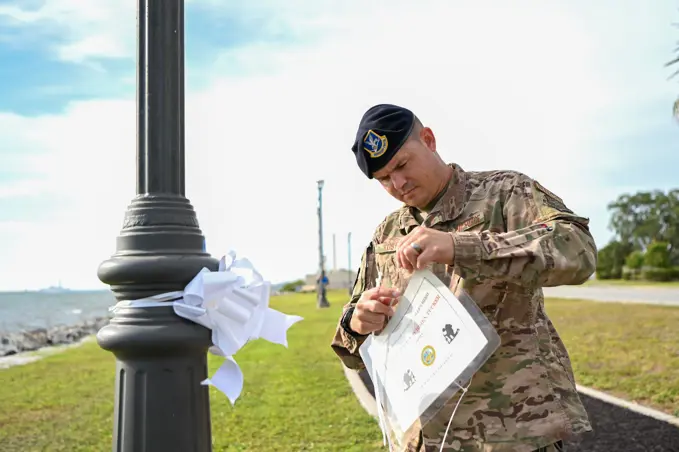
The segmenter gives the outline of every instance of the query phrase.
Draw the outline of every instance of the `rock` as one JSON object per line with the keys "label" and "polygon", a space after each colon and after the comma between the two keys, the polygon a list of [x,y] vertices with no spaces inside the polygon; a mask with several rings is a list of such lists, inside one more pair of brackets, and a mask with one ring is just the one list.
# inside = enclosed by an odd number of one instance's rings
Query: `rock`
{"label": "rock", "polygon": [[95,333],[104,326],[109,323],[110,317],[101,317],[86,321],[79,325],[59,326],[53,328],[47,329],[42,328],[29,331],[10,333],[0,336],[0,356],[6,356],[28,351],[33,351],[45,347],[55,345],[68,344],[76,342],[84,337]]}

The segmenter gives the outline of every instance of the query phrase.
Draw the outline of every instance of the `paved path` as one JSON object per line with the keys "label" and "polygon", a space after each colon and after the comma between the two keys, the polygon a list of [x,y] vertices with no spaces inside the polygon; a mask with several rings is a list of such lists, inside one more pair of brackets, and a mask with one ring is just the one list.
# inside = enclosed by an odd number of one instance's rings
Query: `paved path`
{"label": "paved path", "polygon": [[[584,436],[576,441],[566,443],[566,452],[679,452],[679,428],[666,422],[657,420],[618,406],[581,394],[582,401],[588,412],[594,432]],[[362,405],[371,415],[375,416],[374,407],[374,389],[371,381],[366,371],[356,373],[349,370],[345,370],[347,377]]]}
{"label": "paved path", "polygon": [[654,304],[674,306],[679,306],[679,288],[634,287],[610,286],[561,286],[557,287],[548,287],[543,289],[544,293],[546,297],[562,298],[581,299],[605,302],[620,302],[637,303]]}

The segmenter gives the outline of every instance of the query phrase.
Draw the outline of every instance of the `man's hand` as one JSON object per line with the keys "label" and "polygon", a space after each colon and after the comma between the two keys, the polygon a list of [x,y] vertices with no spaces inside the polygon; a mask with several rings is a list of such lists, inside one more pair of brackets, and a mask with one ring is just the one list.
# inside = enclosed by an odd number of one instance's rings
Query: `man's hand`
{"label": "man's hand", "polygon": [[352,330],[359,334],[364,335],[380,330],[384,327],[386,319],[394,315],[394,309],[390,306],[395,303],[400,295],[398,290],[391,289],[380,287],[365,290],[356,304],[349,325]]}
{"label": "man's hand", "polygon": [[398,246],[396,255],[397,265],[410,271],[422,269],[432,262],[450,265],[454,263],[454,244],[452,236],[450,233],[440,231],[420,226],[416,228],[401,241]]}

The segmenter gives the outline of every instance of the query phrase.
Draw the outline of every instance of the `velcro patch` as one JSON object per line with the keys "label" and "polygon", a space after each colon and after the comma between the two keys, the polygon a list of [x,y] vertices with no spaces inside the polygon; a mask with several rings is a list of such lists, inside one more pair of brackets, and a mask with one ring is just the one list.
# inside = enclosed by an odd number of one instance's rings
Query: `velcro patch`
{"label": "velcro patch", "polygon": [[394,240],[392,240],[387,242],[375,245],[375,253],[378,254],[385,254],[392,253],[396,252],[396,250],[398,246],[398,241]]}
{"label": "velcro patch", "polygon": [[536,188],[544,194],[550,197],[554,198],[563,204],[563,200],[552,192],[550,191],[537,181],[533,181]]}
{"label": "velcro patch", "polygon": [[562,199],[544,187],[543,185],[536,181],[534,181],[534,185],[537,190],[541,192],[544,196],[544,204],[549,207],[558,211],[568,213],[574,213],[566,207]]}

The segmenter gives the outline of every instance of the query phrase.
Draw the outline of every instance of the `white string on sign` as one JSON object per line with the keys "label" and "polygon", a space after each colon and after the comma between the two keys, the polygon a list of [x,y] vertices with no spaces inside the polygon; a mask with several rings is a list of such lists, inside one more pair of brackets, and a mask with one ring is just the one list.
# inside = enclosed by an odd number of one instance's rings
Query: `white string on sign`
{"label": "white string on sign", "polygon": [[225,361],[212,377],[200,382],[204,385],[212,385],[225,394],[232,404],[239,398],[243,387],[243,373],[233,357],[248,341],[260,338],[287,347],[287,329],[304,318],[294,315],[287,315],[269,307],[270,291],[270,282],[265,280],[246,258],[236,259],[236,253],[231,251],[220,260],[218,270],[213,272],[206,268],[202,269],[182,291],[170,292],[137,300],[124,300],[109,308],[113,312],[123,307],[135,307],[139,308],[172,306],[177,315],[211,329],[213,346],[209,349],[213,354],[225,357]]}
{"label": "white string on sign", "polygon": [[[376,405],[378,416],[378,422],[382,433],[384,446],[388,445],[390,452],[393,450],[393,445],[385,414],[382,406],[381,389],[377,372],[375,361],[372,361],[372,374],[375,381],[373,383],[374,388]],[[378,289],[381,285],[382,277],[382,272],[378,270],[378,276],[376,282],[376,286]],[[390,335],[387,336],[387,344]],[[374,338],[375,334],[373,331],[372,335]]]}

